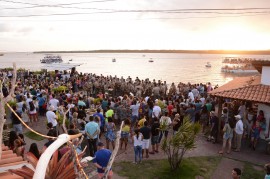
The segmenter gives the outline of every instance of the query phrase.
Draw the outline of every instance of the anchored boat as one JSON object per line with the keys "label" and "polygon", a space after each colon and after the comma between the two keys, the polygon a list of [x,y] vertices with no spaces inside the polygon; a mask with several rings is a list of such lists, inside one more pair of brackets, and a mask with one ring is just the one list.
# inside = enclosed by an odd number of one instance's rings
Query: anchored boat
{"label": "anchored boat", "polygon": [[64,61],[62,59],[61,56],[57,55],[56,56],[52,55],[47,55],[42,59],[39,61],[42,63],[60,63]]}

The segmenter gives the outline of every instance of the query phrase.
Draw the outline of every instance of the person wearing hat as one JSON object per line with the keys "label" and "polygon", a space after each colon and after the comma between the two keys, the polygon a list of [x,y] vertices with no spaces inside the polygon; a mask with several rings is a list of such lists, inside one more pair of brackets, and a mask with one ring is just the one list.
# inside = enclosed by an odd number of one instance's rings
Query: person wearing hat
{"label": "person wearing hat", "polygon": [[235,132],[236,136],[235,135],[235,140],[234,144],[236,145],[235,148],[237,148],[233,151],[238,152],[240,152],[241,144],[242,136],[244,131],[243,127],[243,123],[241,119],[241,115],[236,115],[235,118],[237,120],[235,128]]}
{"label": "person wearing hat", "polygon": [[[105,173],[104,173],[106,169],[110,159],[112,152],[110,150],[106,149],[105,148],[103,143],[102,142],[98,142],[97,146],[98,150],[97,153],[96,151],[94,157],[93,162],[96,167],[97,167],[98,177],[99,179],[103,178]],[[112,170],[111,168],[107,176],[108,179],[111,179],[113,174]]]}

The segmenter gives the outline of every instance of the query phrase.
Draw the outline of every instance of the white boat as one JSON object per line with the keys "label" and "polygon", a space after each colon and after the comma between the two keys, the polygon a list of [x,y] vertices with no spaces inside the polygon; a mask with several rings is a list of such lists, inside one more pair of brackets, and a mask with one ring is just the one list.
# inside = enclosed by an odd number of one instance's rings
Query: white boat
{"label": "white boat", "polygon": [[227,58],[222,62],[225,64],[221,69],[222,72],[226,73],[243,74],[254,73],[258,73],[258,71],[252,66],[251,61],[255,59],[247,58]]}
{"label": "white boat", "polygon": [[112,62],[116,62],[116,59],[114,58],[113,57]]}
{"label": "white boat", "polygon": [[206,66],[205,64],[205,67],[210,68],[211,66],[210,62],[207,62]]}
{"label": "white boat", "polygon": [[60,63],[64,61],[62,59],[61,56],[57,55],[58,56],[51,55],[47,55],[42,59],[39,61],[42,63],[49,63],[47,64],[54,63]]}

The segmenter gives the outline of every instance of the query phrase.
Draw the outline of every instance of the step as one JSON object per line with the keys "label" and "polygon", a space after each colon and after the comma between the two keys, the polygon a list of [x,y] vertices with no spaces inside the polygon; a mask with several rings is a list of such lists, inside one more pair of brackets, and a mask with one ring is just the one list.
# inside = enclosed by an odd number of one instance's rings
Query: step
{"label": "step", "polygon": [[0,159],[4,159],[17,157],[18,156],[14,153],[10,154],[6,154],[1,156],[3,157]]}
{"label": "step", "polygon": [[23,158],[19,156],[19,158],[17,155],[16,157],[1,159],[0,162],[0,166],[2,166],[2,165],[11,163],[23,161]]}
{"label": "step", "polygon": [[22,179],[24,178],[15,174],[9,173],[11,172],[3,172],[5,173],[0,173],[0,179]]}

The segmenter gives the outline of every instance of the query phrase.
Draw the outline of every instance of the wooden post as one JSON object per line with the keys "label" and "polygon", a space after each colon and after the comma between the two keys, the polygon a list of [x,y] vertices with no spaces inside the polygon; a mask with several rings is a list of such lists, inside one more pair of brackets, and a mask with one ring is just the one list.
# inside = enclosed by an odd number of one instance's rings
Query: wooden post
{"label": "wooden post", "polygon": [[221,134],[220,136],[221,126],[221,122],[222,110],[222,106],[223,98],[219,97],[218,98],[218,115],[217,113],[218,117],[218,134],[217,139],[218,143],[220,141],[222,141]]}

